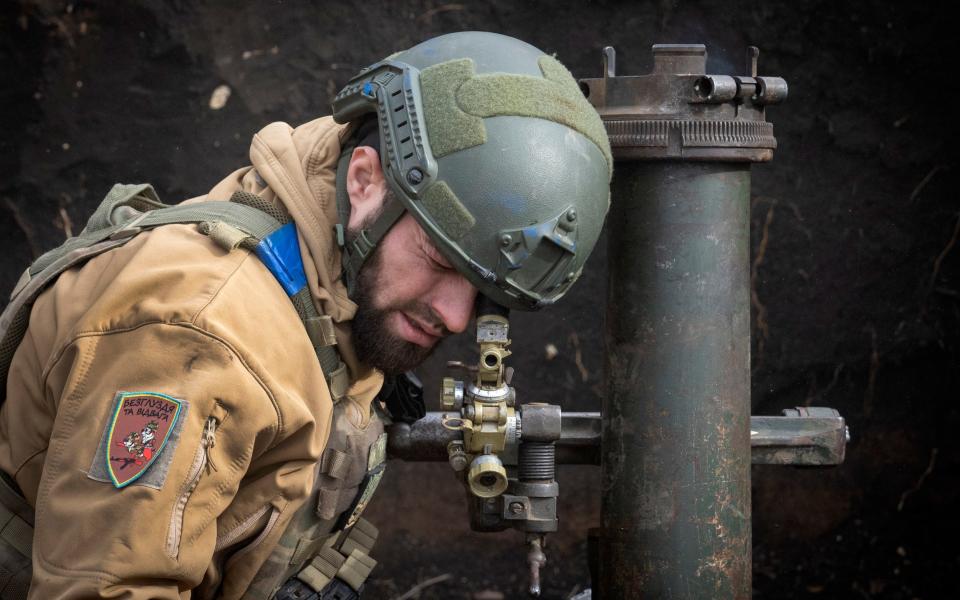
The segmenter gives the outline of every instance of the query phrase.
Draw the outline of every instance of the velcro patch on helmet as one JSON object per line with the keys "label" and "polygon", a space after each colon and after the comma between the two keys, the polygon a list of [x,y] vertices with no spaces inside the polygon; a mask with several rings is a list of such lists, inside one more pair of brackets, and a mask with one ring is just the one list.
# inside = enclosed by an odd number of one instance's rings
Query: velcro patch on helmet
{"label": "velcro patch on helmet", "polygon": [[439,181],[428,188],[424,193],[422,201],[431,218],[436,222],[451,239],[458,240],[464,236],[476,223],[476,219],[457,197],[445,182]]}
{"label": "velcro patch on helmet", "polygon": [[465,113],[457,104],[457,91],[466,81],[475,76],[474,62],[470,59],[460,59],[437,64],[424,69],[421,74],[421,87],[425,118],[431,149],[435,157],[441,157],[468,148],[486,143],[486,130],[481,117]]}
{"label": "velcro patch on helmet", "polygon": [[485,134],[482,118],[497,116],[524,116],[545,119],[568,126],[594,142],[603,155],[612,174],[613,161],[606,130],[597,112],[584,96],[572,75],[561,63],[551,56],[544,55],[537,61],[543,77],[506,73],[476,74],[472,59],[454,60],[428,67],[421,74],[421,85],[423,90],[425,119],[433,154],[438,157],[485,143]]}

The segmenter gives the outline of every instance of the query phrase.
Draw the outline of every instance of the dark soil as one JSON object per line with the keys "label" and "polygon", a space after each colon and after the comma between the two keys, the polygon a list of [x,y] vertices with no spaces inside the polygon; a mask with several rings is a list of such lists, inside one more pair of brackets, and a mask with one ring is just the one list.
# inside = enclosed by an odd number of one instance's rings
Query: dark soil
{"label": "dark soil", "polygon": [[[754,468],[754,595],[759,598],[835,598],[930,599],[959,597],[960,488],[957,484],[960,369],[960,201],[951,183],[958,162],[948,146],[958,138],[951,107],[960,81],[953,72],[954,27],[941,11],[924,2],[724,1],[633,3],[463,2],[410,1],[351,3],[171,1],[136,2],[20,0],[0,5],[0,58],[5,83],[0,90],[0,237],[4,242],[0,290],[9,290],[29,259],[77,230],[113,182],[151,181],[169,202],[204,192],[230,170],[245,164],[250,135],[269,121],[301,122],[329,112],[328,100],[359,67],[435,34],[466,29],[492,30],[520,37],[559,57],[578,76],[598,76],[602,45],[617,47],[619,73],[647,72],[652,42],[707,43],[710,72],[741,75],[744,49],[749,43],[761,47],[760,70],[789,80],[791,98],[768,112],[780,144],[773,163],[754,167],[752,230],[754,266],[753,413],[776,414],[783,408],[806,404],[838,407],[854,433],[845,465],[832,469]],[[463,494],[446,466],[393,463],[370,513],[382,532],[369,598],[395,597],[429,577],[450,573],[452,578],[425,589],[421,598],[468,598],[481,590],[521,598],[526,570],[519,535],[469,533]],[[514,320],[516,383],[525,399],[560,403],[566,409],[598,411],[603,390],[602,324],[606,258],[603,246],[592,257],[587,277],[555,311]],[[572,466],[561,470],[561,532],[551,539],[544,578],[546,598],[564,598],[587,582],[585,531],[599,522],[598,469]],[[443,359],[470,356],[468,339],[448,341],[423,371],[433,400]],[[224,108],[212,111],[208,99],[220,84],[233,90]],[[544,354],[547,343],[560,351],[551,361]]]}

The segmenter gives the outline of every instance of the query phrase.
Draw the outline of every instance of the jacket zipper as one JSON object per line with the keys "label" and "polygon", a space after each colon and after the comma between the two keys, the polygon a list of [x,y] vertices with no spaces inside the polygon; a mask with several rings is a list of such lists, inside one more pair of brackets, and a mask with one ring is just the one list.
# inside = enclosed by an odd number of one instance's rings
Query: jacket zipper
{"label": "jacket zipper", "polygon": [[173,511],[169,525],[166,546],[166,553],[172,558],[177,558],[182,534],[184,513],[188,500],[197,486],[205,467],[216,470],[209,456],[209,451],[215,444],[215,434],[219,421],[215,416],[209,416],[206,421],[200,444],[194,457],[186,482],[182,487]]}
{"label": "jacket zipper", "polygon": [[262,531],[248,544],[240,549],[229,558],[225,567],[225,570],[230,568],[235,561],[255,548],[265,541],[269,536],[274,528],[281,514],[281,510],[274,506],[268,506],[267,508],[272,508],[272,512],[266,525]]}
{"label": "jacket zipper", "polygon": [[217,552],[229,546],[246,533],[255,525],[259,522],[262,517],[272,508],[269,504],[262,507],[246,518],[233,529],[222,534],[217,539],[214,552]]}

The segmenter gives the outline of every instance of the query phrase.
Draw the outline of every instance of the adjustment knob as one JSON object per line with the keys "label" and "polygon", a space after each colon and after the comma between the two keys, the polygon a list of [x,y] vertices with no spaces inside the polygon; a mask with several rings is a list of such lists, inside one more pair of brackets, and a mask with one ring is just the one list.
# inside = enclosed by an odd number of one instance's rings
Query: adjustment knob
{"label": "adjustment knob", "polygon": [[458,410],[461,405],[462,407],[464,386],[463,382],[454,379],[450,377],[446,377],[442,379],[441,396],[441,406],[444,411],[451,411]]}

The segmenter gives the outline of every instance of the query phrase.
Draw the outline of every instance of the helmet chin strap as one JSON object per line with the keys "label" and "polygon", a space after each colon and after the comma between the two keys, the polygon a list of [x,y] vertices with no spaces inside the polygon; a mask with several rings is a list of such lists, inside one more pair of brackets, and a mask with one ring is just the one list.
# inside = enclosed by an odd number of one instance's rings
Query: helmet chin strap
{"label": "helmet chin strap", "polygon": [[346,235],[352,209],[346,187],[347,173],[354,146],[348,146],[343,151],[338,163],[336,179],[336,198],[339,223],[335,226],[337,242],[342,252],[343,275],[349,296],[353,297],[361,268],[372,253],[376,246],[403,215],[406,210],[399,198],[387,203],[373,222],[363,229],[351,240],[347,240]]}

